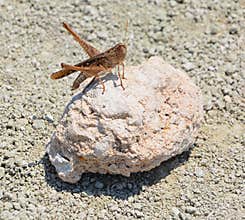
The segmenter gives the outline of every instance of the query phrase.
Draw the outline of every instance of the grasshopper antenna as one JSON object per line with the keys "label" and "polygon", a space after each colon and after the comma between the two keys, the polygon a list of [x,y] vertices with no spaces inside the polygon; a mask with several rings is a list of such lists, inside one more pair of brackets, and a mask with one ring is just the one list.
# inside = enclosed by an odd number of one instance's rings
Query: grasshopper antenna
{"label": "grasshopper antenna", "polygon": [[124,35],[123,42],[127,47],[128,44],[128,22],[129,24],[128,18],[125,23],[124,31]]}

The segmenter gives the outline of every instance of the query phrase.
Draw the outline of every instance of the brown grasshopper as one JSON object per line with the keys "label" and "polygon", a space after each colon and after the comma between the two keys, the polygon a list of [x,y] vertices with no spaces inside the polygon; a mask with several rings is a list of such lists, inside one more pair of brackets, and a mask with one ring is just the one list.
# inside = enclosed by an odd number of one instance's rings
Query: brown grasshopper
{"label": "brown grasshopper", "polygon": [[[102,95],[105,90],[105,86],[103,82],[100,78],[100,76],[106,73],[111,71],[114,67],[118,66],[118,76],[120,80],[120,84],[123,89],[125,89],[122,83],[122,79],[124,79],[124,64],[123,62],[126,56],[127,48],[125,44],[119,43],[102,53],[99,52],[99,51],[84,40],[79,37],[71,28],[67,23],[63,23],[64,28],[70,33],[71,33],[74,38],[80,45],[90,57],[90,58],[82,62],[75,65],[70,65],[61,63],[62,70],[51,74],[51,79],[59,79],[69,75],[76,71],[80,71],[81,72],[75,80],[72,86],[72,90],[79,88],[80,84],[89,77],[95,76],[90,83],[86,86],[84,90],[96,79],[98,79],[103,88]],[[122,78],[119,69],[120,64],[123,68]]]}

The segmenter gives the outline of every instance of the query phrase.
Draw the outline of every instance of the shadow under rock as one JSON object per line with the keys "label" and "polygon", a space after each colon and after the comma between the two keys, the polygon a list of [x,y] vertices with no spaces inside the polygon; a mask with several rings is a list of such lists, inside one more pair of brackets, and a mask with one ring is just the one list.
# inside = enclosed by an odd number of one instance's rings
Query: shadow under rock
{"label": "shadow under rock", "polygon": [[161,163],[161,165],[147,172],[143,172],[133,173],[130,177],[126,177],[121,175],[99,174],[91,173],[84,173],[79,181],[75,184],[66,183],[59,178],[54,167],[49,160],[47,153],[42,157],[41,162],[44,166],[45,174],[45,178],[48,184],[57,191],[59,192],[63,191],[78,194],[83,192],[88,195],[97,196],[103,195],[112,197],[117,199],[126,200],[130,197],[138,194],[142,191],[144,191],[144,186],[150,186],[155,184],[169,175],[171,171],[185,163],[189,158],[191,151],[191,149],[166,161]]}

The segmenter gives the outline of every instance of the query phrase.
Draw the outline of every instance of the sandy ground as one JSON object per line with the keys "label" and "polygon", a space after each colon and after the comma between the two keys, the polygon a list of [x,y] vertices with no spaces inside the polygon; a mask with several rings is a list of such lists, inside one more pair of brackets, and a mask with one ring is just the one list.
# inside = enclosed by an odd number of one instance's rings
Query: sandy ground
{"label": "sandy ground", "polygon": [[[0,0],[0,157],[0,219],[155,219],[242,219],[244,215],[244,126],[244,84],[245,0],[240,0],[191,0],[168,0],[107,1],[73,0],[68,3],[64,1]],[[149,172],[135,174],[128,178],[120,176],[85,174],[79,183],[72,185],[59,180],[45,153],[45,147],[57,125],[66,104],[74,94],[69,90],[75,75],[59,81],[53,81],[48,77],[53,71],[58,70],[61,62],[74,64],[87,57],[80,47],[62,27],[61,22],[65,21],[71,24],[83,38],[89,40],[94,46],[102,51],[124,39],[124,23],[129,19],[127,65],[138,64],[153,55],[159,55],[171,64],[186,71],[195,83],[201,88],[204,98],[205,119],[198,138],[193,149],[166,162]]]}

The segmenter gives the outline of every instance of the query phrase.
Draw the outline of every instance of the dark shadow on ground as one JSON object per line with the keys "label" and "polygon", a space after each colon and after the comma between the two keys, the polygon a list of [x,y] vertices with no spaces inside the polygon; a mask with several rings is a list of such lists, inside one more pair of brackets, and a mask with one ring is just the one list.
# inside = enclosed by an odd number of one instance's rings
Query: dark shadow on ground
{"label": "dark shadow on ground", "polygon": [[189,150],[164,162],[159,166],[149,171],[145,172],[138,173],[134,173],[129,177],[125,177],[120,175],[116,175],[87,173],[83,174],[79,182],[72,184],[64,182],[59,178],[54,167],[50,162],[47,154],[44,155],[40,162],[44,166],[45,174],[45,178],[49,186],[53,187],[57,192],[64,191],[69,192],[75,194],[85,193],[92,196],[98,196],[103,195],[110,196],[117,199],[125,200],[134,195],[139,194],[143,189],[144,191],[144,186],[150,186],[155,184],[163,179],[170,174],[172,170],[184,164],[188,160],[191,150]]}

